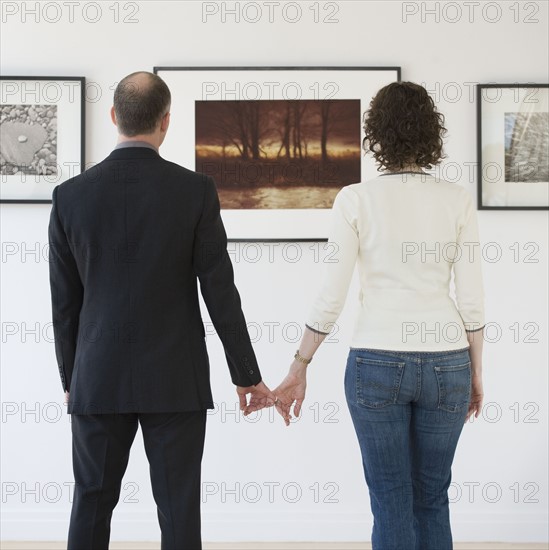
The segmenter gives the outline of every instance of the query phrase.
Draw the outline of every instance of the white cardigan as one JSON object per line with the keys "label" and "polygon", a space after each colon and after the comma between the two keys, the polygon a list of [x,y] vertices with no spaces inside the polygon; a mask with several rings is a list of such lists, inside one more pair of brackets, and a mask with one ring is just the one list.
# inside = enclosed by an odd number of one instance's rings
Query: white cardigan
{"label": "white cardigan", "polygon": [[[360,277],[359,310],[350,347],[408,351],[438,351],[468,348],[466,330],[480,330],[484,325],[484,298],[481,268],[481,248],[479,240],[476,211],[469,193],[459,185],[439,180],[431,175],[408,173],[384,174],[365,182],[344,187],[337,195],[332,210],[332,224],[329,241],[335,244],[337,251],[329,264],[325,262],[323,283],[306,322],[307,326],[318,332],[330,332],[341,313],[356,263]],[[454,274],[456,303],[450,295],[452,270]]]}

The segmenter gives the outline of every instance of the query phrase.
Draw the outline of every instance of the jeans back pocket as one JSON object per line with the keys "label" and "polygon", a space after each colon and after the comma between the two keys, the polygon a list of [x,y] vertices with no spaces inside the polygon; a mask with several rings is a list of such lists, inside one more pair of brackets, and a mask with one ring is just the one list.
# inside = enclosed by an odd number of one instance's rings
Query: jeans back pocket
{"label": "jeans back pocket", "polygon": [[465,405],[469,403],[471,395],[471,362],[455,365],[435,365],[434,370],[437,380],[439,396],[438,403],[438,408],[450,412],[457,412]]}
{"label": "jeans back pocket", "polygon": [[396,403],[398,396],[402,378],[404,371],[405,362],[401,362],[385,360],[372,359],[361,357],[356,357],[356,393],[357,403],[368,408],[381,408]]}

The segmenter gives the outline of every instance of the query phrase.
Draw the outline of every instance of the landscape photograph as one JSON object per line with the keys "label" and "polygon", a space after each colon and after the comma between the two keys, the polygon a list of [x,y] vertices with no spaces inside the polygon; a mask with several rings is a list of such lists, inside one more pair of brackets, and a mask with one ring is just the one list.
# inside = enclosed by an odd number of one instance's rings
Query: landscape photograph
{"label": "landscape photograph", "polygon": [[217,185],[222,209],[291,209],[330,208],[337,193],[343,186],[359,182],[361,178],[361,118],[360,99],[354,100],[297,100],[195,101],[195,169],[213,177]]}

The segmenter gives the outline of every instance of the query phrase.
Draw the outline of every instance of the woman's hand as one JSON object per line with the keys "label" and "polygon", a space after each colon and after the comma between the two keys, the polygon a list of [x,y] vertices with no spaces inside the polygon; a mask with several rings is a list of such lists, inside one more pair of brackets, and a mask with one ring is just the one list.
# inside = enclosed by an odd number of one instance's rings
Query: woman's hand
{"label": "woman's hand", "polygon": [[484,394],[483,393],[482,373],[479,374],[473,373],[472,377],[472,381],[471,398],[465,422],[467,422],[474,413],[475,418],[477,418],[481,412]]}
{"label": "woman's hand", "polygon": [[288,427],[292,418],[291,413],[291,407],[294,405],[293,411],[294,417],[298,417],[300,413],[302,404],[305,398],[306,386],[306,371],[307,367],[302,362],[294,361],[291,366],[288,374],[279,386],[273,392],[276,397],[275,406]]}

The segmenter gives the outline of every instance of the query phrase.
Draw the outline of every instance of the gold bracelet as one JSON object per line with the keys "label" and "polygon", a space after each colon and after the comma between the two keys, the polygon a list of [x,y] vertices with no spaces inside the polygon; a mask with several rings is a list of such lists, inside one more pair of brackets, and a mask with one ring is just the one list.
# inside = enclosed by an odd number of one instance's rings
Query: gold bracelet
{"label": "gold bracelet", "polygon": [[307,359],[301,356],[298,349],[295,354],[294,357],[294,359],[306,365],[310,364],[311,363],[313,358]]}

